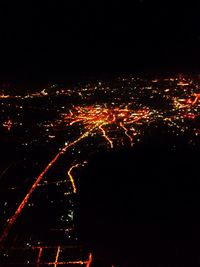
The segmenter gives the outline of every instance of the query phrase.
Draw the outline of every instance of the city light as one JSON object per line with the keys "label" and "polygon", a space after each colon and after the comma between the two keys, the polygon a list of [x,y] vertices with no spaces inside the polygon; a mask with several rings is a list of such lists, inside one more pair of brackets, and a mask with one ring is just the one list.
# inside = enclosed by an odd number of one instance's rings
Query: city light
{"label": "city light", "polygon": [[[119,77],[111,82],[100,81],[81,85],[75,89],[69,89],[60,88],[56,85],[36,92],[29,92],[22,95],[13,95],[9,92],[1,95],[2,119],[1,123],[4,140],[18,137],[18,132],[24,132],[24,136],[20,137],[17,141],[21,150],[26,150],[43,146],[53,148],[54,156],[48,154],[48,160],[42,165],[39,160],[34,162],[37,173],[35,177],[27,177],[28,186],[24,187],[22,196],[16,202],[14,214],[6,213],[6,209],[10,204],[9,199],[4,199],[5,218],[4,227],[0,237],[0,242],[3,247],[11,229],[26,206],[30,208],[36,205],[31,198],[37,190],[45,194],[44,187],[55,186],[64,189],[64,193],[61,197],[70,203],[73,194],[78,194],[78,180],[75,176],[80,176],[80,172],[74,170],[84,167],[88,160],[88,156],[91,151],[97,153],[102,149],[116,149],[122,146],[133,147],[137,143],[142,141],[149,129],[153,130],[165,126],[165,131],[176,136],[187,135],[189,144],[195,144],[200,134],[200,128],[198,120],[200,112],[200,81],[198,77],[194,79],[181,76],[155,79],[146,79],[129,77],[123,78]],[[66,261],[58,261],[63,247],[58,245],[55,260],[44,264],[54,266],[79,264],[89,267],[92,261],[92,255],[90,254],[88,260]],[[74,221],[73,210],[73,205],[64,216],[63,213],[60,220],[64,225],[59,230],[64,232],[69,240],[74,227],[69,223]],[[53,179],[49,178],[52,171],[57,165],[65,167],[65,176]],[[27,111],[36,112],[43,112],[48,117],[43,120],[32,115],[35,121],[32,128],[31,118],[26,119]],[[38,246],[38,250],[36,266],[40,267],[44,246]],[[9,163],[0,174],[0,178],[7,177],[7,171],[14,168],[14,163]],[[18,190],[18,185],[10,184],[9,190],[14,192]],[[44,109],[42,105],[44,99],[48,99],[48,108]],[[27,160],[25,156],[22,161],[25,168]],[[54,204],[54,199],[50,199],[50,203]],[[30,243],[30,247],[34,248]]]}

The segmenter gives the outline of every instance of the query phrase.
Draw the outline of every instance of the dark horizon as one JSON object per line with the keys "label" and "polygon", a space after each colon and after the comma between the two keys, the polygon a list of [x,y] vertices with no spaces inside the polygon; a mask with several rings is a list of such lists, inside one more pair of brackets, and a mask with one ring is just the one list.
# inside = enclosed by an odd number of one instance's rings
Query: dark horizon
{"label": "dark horizon", "polygon": [[197,1],[178,2],[168,1],[161,2],[141,0],[135,1],[130,5],[126,1],[102,1],[82,3],[81,1],[71,1],[57,3],[51,0],[46,4],[37,4],[32,1],[25,4],[6,2],[1,5],[1,24],[0,28],[1,46],[0,78],[34,80],[61,80],[69,77],[73,79],[95,75],[113,74],[123,72],[136,73],[193,72],[200,72],[200,31],[198,26],[200,21],[198,12],[199,8]]}

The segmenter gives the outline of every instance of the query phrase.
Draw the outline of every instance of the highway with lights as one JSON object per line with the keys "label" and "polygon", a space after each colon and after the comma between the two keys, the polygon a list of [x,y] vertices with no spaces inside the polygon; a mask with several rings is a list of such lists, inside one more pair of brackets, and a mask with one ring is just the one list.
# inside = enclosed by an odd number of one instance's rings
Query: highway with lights
{"label": "highway with lights", "polygon": [[[164,127],[166,131],[177,136],[186,136],[190,146],[199,146],[200,126],[199,122],[200,106],[200,79],[199,75],[193,76],[178,75],[173,77],[144,78],[131,76],[113,78],[109,80],[91,81],[86,83],[81,82],[69,88],[65,85],[54,84],[38,90],[25,90],[13,93],[12,88],[8,88],[0,90],[1,110],[1,141],[2,151],[9,147],[7,154],[14,154],[7,157],[1,167],[0,180],[2,195],[0,201],[0,207],[3,214],[0,220],[0,243],[6,260],[11,258],[8,247],[19,248],[28,248],[37,251],[33,264],[31,256],[27,263],[31,266],[39,266],[43,264],[52,266],[67,265],[84,265],[89,267],[92,261],[92,255],[88,251],[86,259],[60,260],[60,255],[63,247],[73,244],[79,244],[79,239],[76,235],[75,206],[77,205],[75,195],[79,193],[79,182],[81,170],[87,164],[92,153],[96,154],[101,150],[116,149],[120,147],[130,147],[134,149],[134,145],[140,143],[148,134],[148,129]],[[49,233],[60,232],[63,240],[55,246],[52,241],[43,236],[43,230],[32,230],[34,226],[28,218],[34,214],[38,221],[45,220],[39,207],[44,198],[43,208],[50,206],[48,211],[51,215],[52,210],[58,210],[54,222],[45,231]],[[54,260],[48,262],[42,259],[43,251],[50,248],[54,246]],[[18,221],[23,221],[28,234],[22,237],[18,231]]]}

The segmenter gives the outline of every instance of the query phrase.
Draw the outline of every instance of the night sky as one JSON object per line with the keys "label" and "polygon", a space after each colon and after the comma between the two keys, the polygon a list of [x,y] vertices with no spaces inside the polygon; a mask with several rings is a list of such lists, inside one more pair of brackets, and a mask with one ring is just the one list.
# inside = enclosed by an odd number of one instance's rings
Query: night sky
{"label": "night sky", "polygon": [[25,3],[13,1],[2,1],[0,5],[0,16],[1,56],[0,68],[2,77],[11,77],[15,76],[30,79],[67,79],[71,77],[77,77],[91,75],[112,74],[124,72],[140,73],[145,72],[199,71],[200,21],[198,1],[149,1],[145,0],[131,1],[81,1],[76,0],[72,1],[47,1],[43,2],[29,1]]}

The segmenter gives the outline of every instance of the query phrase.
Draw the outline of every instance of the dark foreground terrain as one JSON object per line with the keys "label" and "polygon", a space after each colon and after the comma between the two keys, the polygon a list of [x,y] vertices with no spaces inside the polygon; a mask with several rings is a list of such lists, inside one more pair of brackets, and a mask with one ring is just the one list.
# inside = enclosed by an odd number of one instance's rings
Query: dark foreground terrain
{"label": "dark foreground terrain", "polygon": [[199,214],[200,194],[200,188],[198,164],[199,151],[182,140],[166,135],[152,138],[131,149],[98,154],[85,169],[83,179],[81,183],[80,216],[80,232],[85,243],[94,249],[94,259],[93,266],[119,266],[123,267],[134,266],[199,266],[199,243],[200,233],[199,226],[200,218]]}

